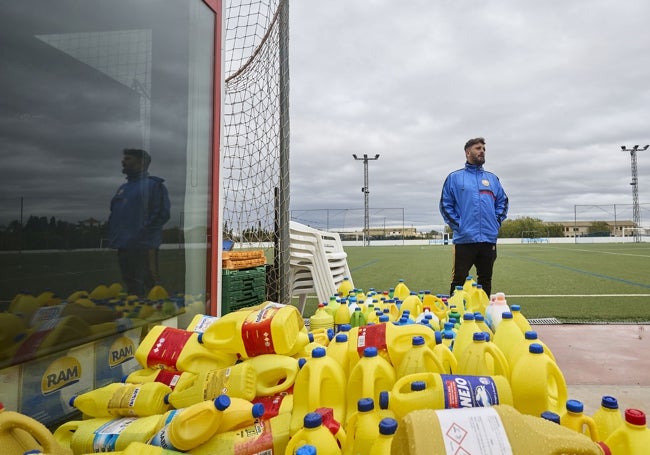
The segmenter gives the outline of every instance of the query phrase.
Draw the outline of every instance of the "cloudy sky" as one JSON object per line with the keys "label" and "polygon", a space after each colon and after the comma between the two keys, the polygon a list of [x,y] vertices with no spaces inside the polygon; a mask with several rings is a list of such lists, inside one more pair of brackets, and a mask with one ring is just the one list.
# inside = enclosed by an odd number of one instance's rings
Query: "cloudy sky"
{"label": "cloudy sky", "polygon": [[[614,3],[608,0],[492,1],[447,0],[371,1],[330,0],[326,2],[292,1],[290,10],[291,136],[291,207],[295,216],[309,215],[301,210],[324,208],[336,209],[363,208],[363,161],[355,161],[352,154],[380,158],[369,163],[370,208],[403,208],[406,225],[431,226],[443,224],[437,208],[441,185],[448,172],[464,165],[463,143],[470,137],[484,136],[487,142],[486,169],[498,174],[510,200],[510,218],[532,216],[551,221],[582,219],[613,219],[615,203],[618,219],[632,219],[631,156],[620,147],[650,144],[650,37],[647,20],[650,16],[650,1],[628,0]],[[638,153],[639,198],[643,224],[650,225],[650,150]]]}

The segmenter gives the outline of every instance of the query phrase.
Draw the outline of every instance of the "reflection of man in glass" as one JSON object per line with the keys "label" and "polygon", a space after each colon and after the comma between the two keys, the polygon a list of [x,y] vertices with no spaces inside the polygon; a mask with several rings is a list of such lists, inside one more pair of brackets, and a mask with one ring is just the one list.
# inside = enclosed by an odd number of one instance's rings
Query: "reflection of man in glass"
{"label": "reflection of man in glass", "polygon": [[111,212],[109,218],[109,246],[118,250],[118,258],[123,280],[130,294],[143,296],[159,281],[158,258],[158,249],[162,241],[163,225],[170,219],[170,201],[163,179],[149,175],[147,171],[152,158],[146,151],[138,149],[123,149],[122,172],[126,175],[127,181],[119,187],[111,202]]}

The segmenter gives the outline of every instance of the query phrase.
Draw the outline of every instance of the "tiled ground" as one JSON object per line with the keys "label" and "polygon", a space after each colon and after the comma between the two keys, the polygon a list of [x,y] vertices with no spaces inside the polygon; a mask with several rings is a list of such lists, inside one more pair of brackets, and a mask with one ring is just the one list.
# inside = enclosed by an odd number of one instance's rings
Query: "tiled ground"
{"label": "tiled ground", "polygon": [[650,416],[650,325],[615,325],[559,324],[557,325],[532,325],[539,337],[552,351],[569,387],[569,398],[581,400],[585,405],[585,412],[592,415],[599,406],[602,395],[611,395],[618,399],[620,409],[635,408],[643,411]]}

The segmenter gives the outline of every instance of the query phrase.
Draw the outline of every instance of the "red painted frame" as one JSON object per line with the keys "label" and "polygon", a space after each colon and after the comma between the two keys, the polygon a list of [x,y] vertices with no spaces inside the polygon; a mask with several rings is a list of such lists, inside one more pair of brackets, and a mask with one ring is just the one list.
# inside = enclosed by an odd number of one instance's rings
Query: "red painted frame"
{"label": "red painted frame", "polygon": [[206,313],[212,315],[218,315],[220,310],[219,299],[219,260],[221,251],[220,214],[219,206],[220,202],[220,151],[221,129],[222,79],[222,44],[223,4],[222,0],[202,0],[215,14],[214,53],[213,84],[213,117],[212,140],[211,171],[209,190],[209,216],[207,229],[206,306]]}

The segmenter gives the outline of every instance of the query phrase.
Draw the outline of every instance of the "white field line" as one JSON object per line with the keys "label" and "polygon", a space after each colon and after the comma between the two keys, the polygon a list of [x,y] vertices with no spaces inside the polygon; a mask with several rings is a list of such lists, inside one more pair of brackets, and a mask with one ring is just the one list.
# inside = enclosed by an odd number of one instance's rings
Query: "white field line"
{"label": "white field line", "polygon": [[616,252],[600,250],[576,249],[565,249],[557,247],[548,247],[554,249],[558,249],[569,252],[581,252],[605,254],[613,255],[628,256],[635,257],[650,258],[650,255],[644,254],[636,254]]}

